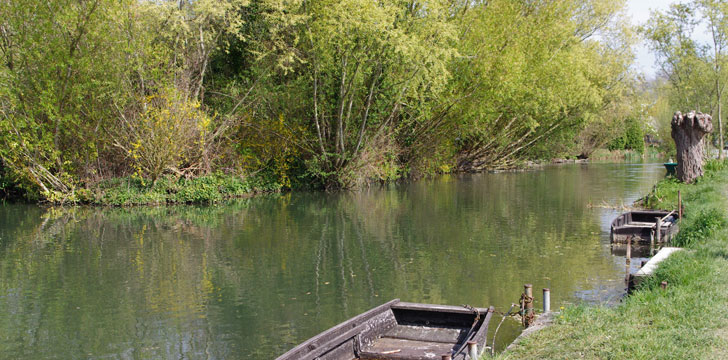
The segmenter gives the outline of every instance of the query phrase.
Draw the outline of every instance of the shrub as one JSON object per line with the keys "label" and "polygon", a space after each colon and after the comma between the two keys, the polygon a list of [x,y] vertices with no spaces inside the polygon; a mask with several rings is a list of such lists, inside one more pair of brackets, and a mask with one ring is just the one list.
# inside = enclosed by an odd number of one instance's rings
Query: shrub
{"label": "shrub", "polygon": [[726,221],[721,211],[715,208],[706,209],[700,210],[695,216],[688,219],[677,235],[672,241],[675,246],[684,247],[689,246],[705,239],[713,234],[715,230],[720,228],[726,225]]}
{"label": "shrub", "polygon": [[625,130],[623,134],[609,142],[606,147],[610,150],[633,150],[641,154],[644,152],[645,143],[644,140],[645,133],[637,119],[630,118],[625,121]]}
{"label": "shrub", "polygon": [[195,163],[204,151],[204,143],[205,133],[210,125],[211,121],[204,111],[199,110],[199,103],[189,100],[173,88],[165,88],[155,95],[148,96],[137,104],[143,109],[131,109],[126,111],[127,115],[121,115],[121,125],[115,134],[115,142],[118,147],[124,150],[131,161],[135,177],[148,178],[155,182],[165,171],[179,172],[178,168],[183,162],[189,165]]}

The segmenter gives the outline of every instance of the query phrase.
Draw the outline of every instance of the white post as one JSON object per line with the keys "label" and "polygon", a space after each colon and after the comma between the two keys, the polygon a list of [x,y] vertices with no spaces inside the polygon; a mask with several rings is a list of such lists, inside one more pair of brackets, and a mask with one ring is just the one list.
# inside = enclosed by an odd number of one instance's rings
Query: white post
{"label": "white post", "polygon": [[467,344],[468,348],[468,352],[471,360],[477,360],[478,358],[478,347],[476,342],[474,341],[468,341]]}
{"label": "white post", "polygon": [[543,291],[543,312],[546,313],[550,312],[550,289],[546,288],[544,288]]}
{"label": "white post", "polygon": [[662,219],[661,217],[657,217],[656,220],[656,230],[655,234],[656,234],[655,238],[658,245],[662,242],[661,235]]}

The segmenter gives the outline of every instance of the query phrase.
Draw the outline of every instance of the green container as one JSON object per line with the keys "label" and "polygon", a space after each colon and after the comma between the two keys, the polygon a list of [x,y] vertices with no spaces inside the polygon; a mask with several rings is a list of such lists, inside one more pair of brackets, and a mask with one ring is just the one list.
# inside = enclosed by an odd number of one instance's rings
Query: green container
{"label": "green container", "polygon": [[677,163],[671,162],[670,162],[662,164],[666,167],[667,172],[666,176],[672,175],[673,176],[677,175],[676,174],[676,169]]}

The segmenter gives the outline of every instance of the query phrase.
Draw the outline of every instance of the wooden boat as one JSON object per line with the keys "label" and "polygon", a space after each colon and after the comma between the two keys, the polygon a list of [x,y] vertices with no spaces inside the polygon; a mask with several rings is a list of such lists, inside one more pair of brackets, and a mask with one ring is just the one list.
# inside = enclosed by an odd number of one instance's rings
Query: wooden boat
{"label": "wooden boat", "polygon": [[613,221],[611,227],[611,243],[626,243],[629,237],[632,237],[633,243],[638,244],[638,243],[649,244],[654,236],[657,218],[661,218],[660,237],[660,243],[668,242],[678,230],[677,220],[678,216],[674,211],[665,211],[657,210],[655,211],[647,210],[626,212],[622,214]]}
{"label": "wooden boat", "polygon": [[[630,248],[630,255],[633,260],[636,258],[648,258],[652,256],[654,252],[659,251],[660,247],[657,243],[656,246],[652,247],[648,244],[641,243],[643,244],[638,243],[637,245],[633,244]],[[627,254],[627,249],[628,245],[625,243],[612,243],[610,251],[611,255],[621,257],[625,257]],[[663,243],[659,245],[665,245]]]}
{"label": "wooden boat", "polygon": [[472,359],[468,355],[467,341],[474,341],[478,347],[478,355],[482,353],[485,348],[488,325],[494,311],[493,307],[486,309],[401,302],[395,299],[339,324],[304,342],[277,358],[277,360],[338,360],[375,359],[420,360],[441,359],[443,354],[451,354],[453,360]]}

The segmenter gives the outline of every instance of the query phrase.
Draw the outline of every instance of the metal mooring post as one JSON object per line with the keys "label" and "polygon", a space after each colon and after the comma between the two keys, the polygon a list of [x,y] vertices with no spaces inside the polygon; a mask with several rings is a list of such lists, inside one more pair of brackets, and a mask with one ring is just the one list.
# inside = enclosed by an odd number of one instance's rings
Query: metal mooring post
{"label": "metal mooring post", "polygon": [[543,288],[543,312],[546,313],[550,312],[550,289],[546,288]]}
{"label": "metal mooring post", "polygon": [[532,324],[534,319],[533,305],[533,301],[532,284],[524,284],[524,292],[521,299],[522,305],[522,323],[525,328],[528,328]]}
{"label": "metal mooring post", "polygon": [[476,342],[474,341],[469,341],[467,342],[469,357],[470,355],[470,359],[475,360],[479,359],[478,358],[478,347]]}

